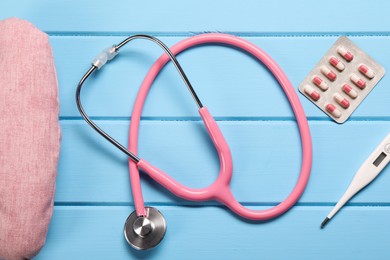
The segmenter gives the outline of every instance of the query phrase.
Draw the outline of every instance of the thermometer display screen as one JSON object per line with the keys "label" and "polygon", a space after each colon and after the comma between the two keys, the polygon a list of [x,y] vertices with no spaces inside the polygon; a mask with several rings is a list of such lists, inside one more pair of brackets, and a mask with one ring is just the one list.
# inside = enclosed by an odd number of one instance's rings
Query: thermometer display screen
{"label": "thermometer display screen", "polygon": [[385,159],[387,155],[383,152],[376,158],[376,159],[373,163],[377,168],[381,162]]}

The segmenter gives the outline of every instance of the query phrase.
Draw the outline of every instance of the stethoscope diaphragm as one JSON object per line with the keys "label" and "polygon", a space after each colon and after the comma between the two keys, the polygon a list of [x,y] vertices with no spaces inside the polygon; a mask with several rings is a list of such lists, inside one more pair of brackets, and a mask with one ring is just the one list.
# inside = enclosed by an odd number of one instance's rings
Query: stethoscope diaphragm
{"label": "stethoscope diaphragm", "polygon": [[156,208],[150,207],[145,207],[146,216],[137,216],[136,211],[132,212],[127,219],[125,223],[124,230],[124,234],[127,241],[132,247],[138,250],[145,250],[150,249],[158,245],[163,238],[165,234],[166,230],[166,222],[164,216]]}

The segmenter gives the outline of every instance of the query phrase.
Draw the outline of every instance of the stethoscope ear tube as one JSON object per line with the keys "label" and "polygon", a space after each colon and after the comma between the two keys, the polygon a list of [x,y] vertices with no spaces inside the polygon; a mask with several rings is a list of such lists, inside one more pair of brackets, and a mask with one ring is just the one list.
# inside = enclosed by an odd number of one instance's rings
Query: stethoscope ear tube
{"label": "stethoscope ear tube", "polygon": [[203,106],[181,66],[174,55],[173,55],[168,47],[162,42],[158,39],[152,36],[146,35],[134,35],[127,38],[123,41],[117,45],[105,49],[100,53],[98,54],[92,62],[92,66],[85,74],[80,81],[77,87],[76,92],[76,104],[79,111],[82,116],[85,120],[92,128],[115,146],[129,157],[132,161],[137,162],[140,160],[135,154],[131,152],[108,134],[95,124],[89,117],[85,111],[82,105],[80,95],[81,97],[81,90],[85,81],[98,69],[100,69],[109,61],[116,57],[119,52],[120,48],[121,48],[131,41],[135,39],[145,39],[151,41],[155,43],[162,48],[171,60],[175,66],[179,74],[183,80],[194,99],[200,109]]}
{"label": "stethoscope ear tube", "polygon": [[[81,90],[85,81],[89,78],[92,73],[95,72],[98,67],[94,65],[92,65],[92,66],[86,73],[82,78],[79,83],[76,90],[76,104],[79,111],[82,116],[89,125],[97,132],[107,140],[110,142],[129,157],[133,161],[137,162],[140,160],[135,154],[131,152],[117,141],[104,131],[91,120],[85,111],[82,105],[80,95],[81,97]],[[96,61],[93,63],[97,63]]]}

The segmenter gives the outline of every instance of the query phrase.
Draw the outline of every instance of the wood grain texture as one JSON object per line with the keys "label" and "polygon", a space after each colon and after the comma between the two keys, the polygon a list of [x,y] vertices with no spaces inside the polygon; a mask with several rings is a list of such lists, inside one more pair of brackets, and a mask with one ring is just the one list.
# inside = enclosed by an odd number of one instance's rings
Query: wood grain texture
{"label": "wood grain texture", "polygon": [[[386,75],[344,125],[337,125],[301,95],[299,96],[309,120],[313,141],[314,158],[311,179],[297,206],[281,217],[267,223],[252,223],[239,218],[214,202],[194,203],[177,199],[147,177],[141,177],[146,204],[156,206],[167,217],[168,229],[166,237],[159,247],[149,252],[136,252],[127,245],[123,237],[123,223],[133,208],[126,162],[127,158],[89,128],[77,112],[74,99],[75,86],[89,66],[91,60],[100,51],[134,33],[152,33],[170,46],[189,36],[206,32],[225,32],[241,36],[262,48],[275,59],[296,87],[340,35],[347,35],[359,46],[386,68],[390,67],[390,28],[389,3],[379,0],[369,1],[335,0],[319,3],[306,0],[288,1],[179,1],[167,0],[158,2],[118,0],[114,4],[99,0],[74,1],[25,0],[0,2],[0,19],[13,16],[27,19],[49,34],[54,53],[60,89],[62,141],[54,214],[46,244],[38,259],[287,259],[389,259],[390,251],[388,238],[390,209],[389,168],[367,189],[353,199],[324,230],[319,230],[319,224],[342,194],[360,165],[390,130],[390,81]],[[299,137],[292,112],[280,87],[263,65],[238,50],[215,45],[195,48],[180,54],[178,58],[202,101],[216,118],[231,148],[234,160],[233,192],[239,201],[250,207],[267,208],[283,200],[291,190],[298,176],[301,156]],[[140,133],[140,155],[187,185],[195,187],[207,186],[217,177],[219,161],[197,113],[196,107],[172,65],[168,65],[156,79],[145,106]],[[105,130],[126,144],[130,113],[137,91],[150,66],[161,54],[161,50],[147,42],[135,41],[125,48],[116,59],[88,80],[81,96],[86,110]]]}
{"label": "wood grain texture", "polygon": [[[241,118],[292,118],[292,112],[281,88],[273,77],[263,65],[250,56],[232,48],[213,45],[194,48],[179,55],[178,58],[202,101],[214,116],[230,119]],[[122,50],[112,64],[107,64],[104,70],[99,71],[85,83],[82,97],[87,111],[92,116],[129,117],[138,89],[150,67],[161,54],[161,50],[150,43],[143,41],[135,41]],[[74,101],[74,89],[83,74],[90,66],[90,62],[96,54],[106,47],[123,40],[124,36],[110,37],[56,37],[51,37],[57,66],[59,79],[62,117],[79,117]],[[274,58],[285,72],[294,86],[298,86],[302,80],[338,37],[248,37],[247,39],[261,47]],[[196,106],[172,64],[169,64],[155,81],[148,97],[143,114],[144,117],[170,118],[175,117],[179,118],[198,117]],[[390,102],[390,79],[386,76],[352,115],[352,119],[388,119],[389,113],[384,109]],[[386,68],[390,66],[390,37],[366,37],[350,37],[355,42]],[[299,95],[308,118],[328,119],[328,117],[303,96]],[[169,46],[181,41],[184,37],[160,37]]]}
{"label": "wood grain texture", "polygon": [[390,213],[388,207],[346,207],[325,230],[320,230],[319,225],[325,215],[330,211],[331,207],[295,207],[285,215],[273,221],[261,224],[250,223],[231,215],[226,209],[219,207],[181,207],[159,206],[166,218],[168,226],[166,237],[158,247],[150,251],[142,252],[133,250],[128,246],[123,238],[123,224],[128,215],[132,211],[132,207],[68,207],[56,207],[48,237],[47,245],[36,259],[194,259],[241,259],[245,257],[256,259],[343,259],[388,259],[388,231],[390,227],[388,217]]}
{"label": "wood grain texture", "polygon": [[[325,3],[320,4],[305,0],[291,1],[287,0],[277,1],[265,1],[249,0],[244,2],[206,1],[193,1],[179,2],[172,0],[157,2],[116,0],[113,4],[102,0],[94,1],[66,1],[56,2],[49,0],[25,0],[21,1],[2,1],[0,7],[1,17],[16,16],[30,20],[46,31],[72,34],[82,32],[104,32],[108,33],[127,32],[151,32],[164,33],[216,31],[273,33],[281,33],[290,34],[294,33],[329,32],[374,32],[383,33],[389,31],[388,3],[380,0],[375,0],[368,2],[345,0],[341,3],[337,0],[330,0]],[[370,19],[361,19],[365,17]]]}
{"label": "wood grain texture", "polygon": [[[290,121],[217,121],[231,148],[234,164],[234,173],[232,183],[233,192],[242,203],[266,204],[279,202],[285,198],[294,186],[300,170],[301,151],[299,135],[295,123]],[[85,122],[81,121],[62,121],[63,138],[56,196],[56,203],[132,203],[132,198],[130,193],[127,160],[126,156],[93,131]],[[370,122],[352,121],[339,126],[332,122],[312,121],[310,125],[313,139],[313,152],[314,156],[311,180],[299,203],[329,204],[337,201],[359,167],[380,142],[390,128],[390,122]],[[200,121],[163,121],[150,120],[141,122],[140,134],[139,155],[186,185],[194,187],[204,187],[211,184],[218,174],[219,160],[212,143]],[[373,184],[368,191],[358,195],[352,202],[374,204],[390,202],[390,194],[387,190],[390,183],[389,167]],[[144,178],[143,187],[145,200],[150,203],[193,204],[176,198],[148,178]],[[113,121],[97,120],[99,125],[123,143],[127,144],[128,121]]]}

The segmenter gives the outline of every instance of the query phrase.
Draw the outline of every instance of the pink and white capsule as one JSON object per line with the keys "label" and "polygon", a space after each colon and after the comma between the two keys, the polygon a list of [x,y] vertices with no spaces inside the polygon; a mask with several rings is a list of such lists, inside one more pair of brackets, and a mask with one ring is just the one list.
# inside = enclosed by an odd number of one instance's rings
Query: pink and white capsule
{"label": "pink and white capsule", "polygon": [[322,90],[325,91],[329,88],[328,87],[327,83],[318,76],[314,76],[312,80],[314,84]]}
{"label": "pink and white capsule", "polygon": [[326,66],[321,66],[321,70],[320,68],[321,71],[329,80],[334,81],[337,77],[335,73]]}
{"label": "pink and white capsule", "polygon": [[345,69],[345,65],[340,60],[333,56],[332,55],[329,59],[329,63],[339,71],[341,72],[342,71]]}
{"label": "pink and white capsule", "polygon": [[358,70],[368,78],[370,79],[374,78],[375,74],[373,70],[369,68],[365,65],[361,64],[363,65],[360,65],[358,69],[360,69]]}
{"label": "pink and white capsule", "polygon": [[342,46],[340,46],[337,50],[337,51],[345,60],[349,62],[352,61],[353,57],[354,57],[352,53],[351,53],[346,49]]}
{"label": "pink and white capsule", "polygon": [[327,104],[326,107],[325,107],[327,111],[335,117],[337,118],[341,117],[341,113],[340,110],[339,110],[332,104]]}
{"label": "pink and white capsule", "polygon": [[304,88],[305,93],[309,95],[314,101],[318,101],[320,98],[320,94],[311,87],[312,86],[306,85]]}
{"label": "pink and white capsule", "polygon": [[351,74],[350,79],[353,83],[361,89],[364,89],[366,86],[366,82],[359,77],[355,74]]}
{"label": "pink and white capsule", "polygon": [[336,93],[335,95],[334,93],[334,98],[337,103],[341,106],[346,109],[350,106],[350,102],[345,98],[338,93]]}
{"label": "pink and white capsule", "polygon": [[344,92],[345,93],[352,98],[355,99],[358,95],[357,91],[356,91],[349,85],[348,84],[344,84],[342,87],[342,89]]}

